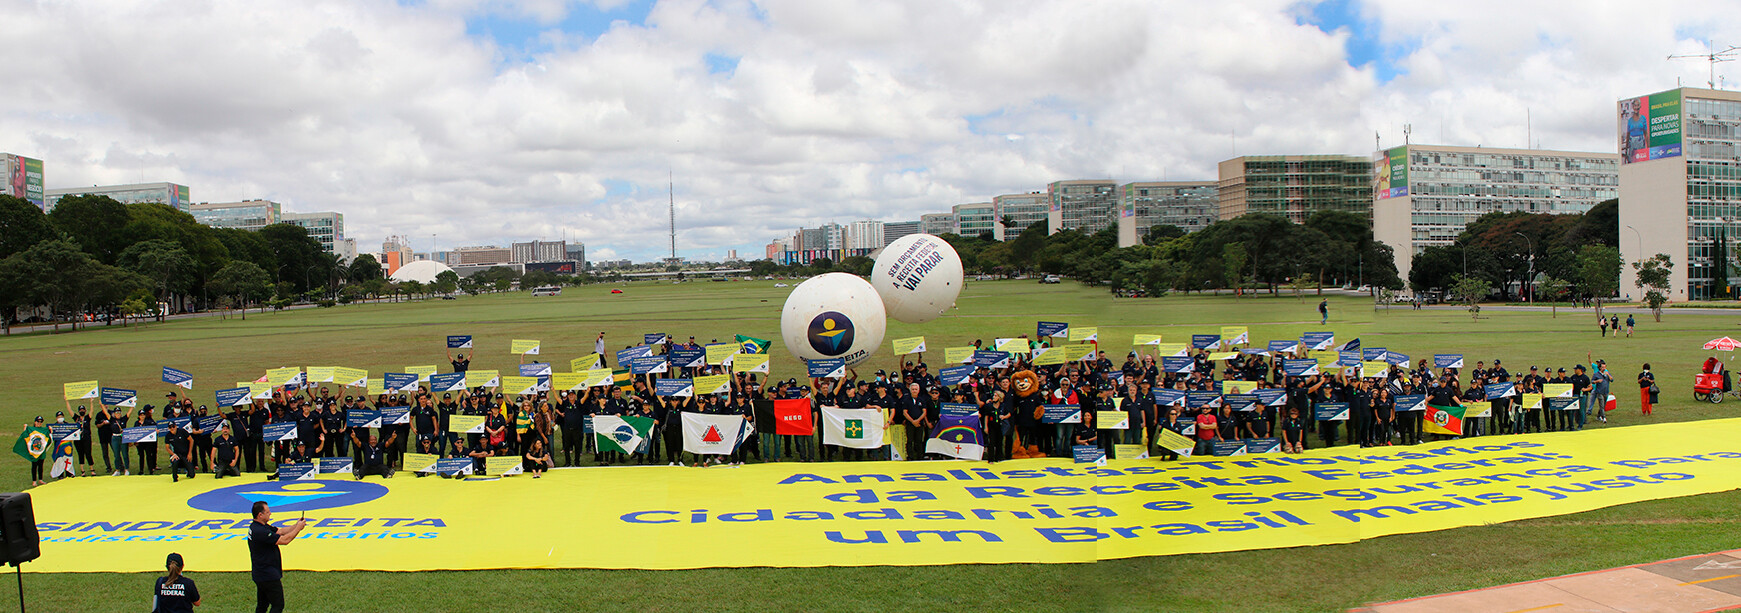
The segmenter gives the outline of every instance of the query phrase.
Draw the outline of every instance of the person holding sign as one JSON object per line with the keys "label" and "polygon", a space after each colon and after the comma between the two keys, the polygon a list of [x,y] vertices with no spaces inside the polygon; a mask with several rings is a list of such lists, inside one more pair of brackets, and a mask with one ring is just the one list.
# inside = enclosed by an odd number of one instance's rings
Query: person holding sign
{"label": "person holding sign", "polygon": [[[141,442],[134,445],[139,457],[139,463],[142,474],[156,475],[156,460],[157,442]],[[152,416],[153,406],[148,404],[139,411],[134,427],[150,426],[155,427],[156,421]]]}
{"label": "person holding sign", "polygon": [[[121,440],[121,431],[124,425],[125,416],[116,416],[107,404],[100,404],[94,419],[94,425],[97,430],[105,464],[105,471],[114,476],[125,474],[127,465],[127,453],[124,444]],[[111,463],[111,455],[117,458]]]}
{"label": "person holding sign", "polygon": [[1289,406],[1287,410],[1287,415],[1281,425],[1282,439],[1282,445],[1284,453],[1301,453],[1304,449],[1305,420],[1301,418],[1299,407]]}

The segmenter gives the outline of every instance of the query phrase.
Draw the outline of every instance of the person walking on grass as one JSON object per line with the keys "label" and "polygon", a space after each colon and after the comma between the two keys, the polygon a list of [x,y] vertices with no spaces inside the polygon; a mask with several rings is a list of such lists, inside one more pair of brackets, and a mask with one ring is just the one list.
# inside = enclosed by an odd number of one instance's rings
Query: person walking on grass
{"label": "person walking on grass", "polygon": [[1605,316],[1598,315],[1598,323],[1601,334],[1602,337],[1606,337],[1608,329],[1609,321]]}
{"label": "person walking on grass", "polygon": [[1321,316],[1321,320],[1320,324],[1323,325],[1327,323],[1327,299],[1322,299],[1318,305],[1318,309]]}
{"label": "person walking on grass", "polygon": [[1635,324],[1634,318],[1632,314],[1629,314],[1625,323],[1625,333],[1628,338],[1632,337]]}

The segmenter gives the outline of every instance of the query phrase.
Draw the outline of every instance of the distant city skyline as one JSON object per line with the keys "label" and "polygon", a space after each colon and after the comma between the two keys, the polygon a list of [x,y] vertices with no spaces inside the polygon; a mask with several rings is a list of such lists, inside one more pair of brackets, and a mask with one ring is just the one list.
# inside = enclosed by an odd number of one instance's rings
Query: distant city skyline
{"label": "distant city skyline", "polygon": [[[1606,152],[1616,149],[1614,105],[1621,98],[1707,81],[1707,63],[1664,58],[1741,42],[1741,4],[1683,1],[1642,11],[1635,3],[1545,2],[1483,7],[1377,1],[1178,3],[1136,1],[1028,2],[654,0],[444,1],[369,4],[269,3],[182,5],[26,4],[7,10],[8,44],[31,51],[0,65],[0,78],[22,94],[0,98],[0,150],[42,161],[47,190],[159,182],[191,187],[196,203],[266,199],[294,210],[343,213],[346,237],[368,246],[400,234],[420,245],[436,234],[439,248],[561,239],[584,242],[591,259],[653,261],[667,256],[666,180],[675,176],[679,256],[696,261],[723,260],[730,249],[752,257],[797,228],[862,220],[907,221],[1066,180],[1130,182],[1215,180],[1219,161],[1247,155],[1368,155],[1403,143],[1406,124],[1415,143]],[[1719,87],[1733,86],[1735,64],[1718,64]]]}

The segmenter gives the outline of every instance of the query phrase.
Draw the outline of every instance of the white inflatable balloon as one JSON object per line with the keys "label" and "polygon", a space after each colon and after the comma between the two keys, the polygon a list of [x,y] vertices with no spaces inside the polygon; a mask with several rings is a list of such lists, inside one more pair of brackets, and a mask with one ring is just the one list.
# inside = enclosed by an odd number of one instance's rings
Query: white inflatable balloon
{"label": "white inflatable balloon", "polygon": [[857,276],[846,273],[829,273],[809,279],[795,287],[784,304],[781,320],[781,327],[784,344],[794,356],[804,360],[842,358],[848,366],[859,364],[872,356],[880,345],[885,334],[886,316],[882,300],[870,284]]}
{"label": "white inflatable balloon", "polygon": [[871,283],[878,293],[889,316],[906,323],[923,323],[938,317],[954,305],[963,285],[963,266],[957,253],[944,239],[928,234],[911,234],[903,237],[886,246],[876,259],[871,276]]}

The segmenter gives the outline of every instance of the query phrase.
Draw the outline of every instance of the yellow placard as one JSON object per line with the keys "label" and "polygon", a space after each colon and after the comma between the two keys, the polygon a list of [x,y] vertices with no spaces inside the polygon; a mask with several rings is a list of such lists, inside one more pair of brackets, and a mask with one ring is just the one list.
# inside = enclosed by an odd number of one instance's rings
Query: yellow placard
{"label": "yellow placard", "polygon": [[1318,363],[1321,369],[1328,367],[1335,367],[1339,363],[1340,357],[1337,351],[1321,350],[1308,351],[1308,357],[1315,359]]}
{"label": "yellow placard", "polygon": [[247,387],[250,391],[250,398],[255,399],[271,399],[273,387],[270,383],[249,382],[243,383],[239,382],[236,387]]}
{"label": "yellow placard", "polygon": [[610,369],[593,369],[585,372],[586,377],[584,383],[584,387],[591,387],[608,386],[614,384],[614,372]]}
{"label": "yellow placard", "polygon": [[1258,387],[1258,382],[1252,381],[1227,381],[1225,380],[1221,382],[1223,395],[1234,394],[1249,394]]}
{"label": "yellow placard", "polygon": [[1069,330],[1068,340],[1074,342],[1098,341],[1098,327],[1071,327]]}
{"label": "yellow placard", "polygon": [[1573,388],[1572,384],[1567,383],[1565,384],[1549,383],[1542,386],[1544,397],[1573,397]]}
{"label": "yellow placard", "polygon": [[1096,411],[1094,425],[1096,429],[1111,429],[1122,430],[1130,428],[1129,421],[1129,415],[1126,411],[1110,410]]}
{"label": "yellow placard", "polygon": [[480,415],[456,415],[449,416],[449,432],[475,434],[480,434],[484,433],[484,425],[486,420],[486,416]]}
{"label": "yellow placard", "polygon": [[1239,352],[1235,351],[1236,352],[1214,352],[1210,353],[1207,359],[1210,361],[1220,361],[1229,360],[1239,355]]}
{"label": "yellow placard", "polygon": [[710,365],[724,365],[733,354],[737,353],[741,346],[733,343],[720,343],[705,345],[706,357],[706,363]]}
{"label": "yellow placard", "polygon": [[368,378],[366,381],[366,391],[367,395],[373,396],[385,394],[386,392],[383,378]]}
{"label": "yellow placard", "polygon": [[427,365],[425,366],[406,366],[403,372],[407,374],[417,374],[419,383],[428,383],[429,377],[437,372],[437,366],[433,365]]}
{"label": "yellow placard", "polygon": [[1027,354],[1031,351],[1029,343],[1026,339],[1018,338],[1000,338],[995,340],[994,347],[996,351],[1008,352],[1014,354]]}
{"label": "yellow placard", "polygon": [[403,471],[414,473],[432,471],[439,457],[433,454],[411,453],[407,453],[403,455]]}
{"label": "yellow placard", "polygon": [[1464,418],[1473,418],[1490,417],[1492,412],[1492,405],[1491,401],[1462,401],[1465,408]]}
{"label": "yellow placard", "polygon": [[1117,459],[1124,460],[1128,460],[1145,459],[1149,457],[1146,445],[1135,444],[1131,445],[1117,444],[1114,447],[1114,454]]}
{"label": "yellow placard", "polygon": [[501,383],[498,370],[468,370],[466,374],[466,383],[467,387],[480,387],[493,388],[500,387]]}
{"label": "yellow placard", "polygon": [[921,336],[909,338],[895,339],[892,342],[892,350],[894,355],[906,355],[914,353],[921,353],[925,351],[925,337]]}
{"label": "yellow placard", "polygon": [[335,382],[336,367],[311,367],[307,367],[307,381],[310,383],[328,383]]}
{"label": "yellow placard", "polygon": [[522,458],[516,455],[502,456],[489,457],[485,459],[485,470],[488,475],[495,476],[519,475],[523,469]]}
{"label": "yellow placard", "polygon": [[944,350],[945,357],[944,362],[950,364],[961,364],[971,362],[975,348],[971,346],[963,347],[951,347]]}
{"label": "yellow placard", "polygon": [[511,342],[511,353],[517,355],[538,355],[540,351],[541,342],[538,340],[514,339]]}
{"label": "yellow placard", "polygon": [[769,354],[751,354],[739,353],[732,357],[733,372],[769,373],[770,358]]}
{"label": "yellow placard", "polygon": [[368,377],[368,371],[364,369],[360,369],[343,367],[335,367],[333,375],[334,377],[334,382],[349,387],[361,387],[365,385]]}
{"label": "yellow placard", "polygon": [[699,395],[722,393],[730,393],[731,375],[712,375],[693,377],[693,388],[694,394]]}
{"label": "yellow placard", "polygon": [[1382,361],[1362,361],[1361,378],[1384,377],[1391,367],[1389,363]]}
{"label": "yellow placard", "polygon": [[1223,344],[1230,345],[1247,345],[1250,343],[1249,339],[1248,328],[1244,326],[1221,326],[1221,336]]}
{"label": "yellow placard", "polygon": [[571,372],[581,372],[596,369],[603,366],[603,357],[597,353],[593,353],[573,359],[569,363]]}
{"label": "yellow placard", "polygon": [[1520,394],[1521,403],[1519,408],[1526,409],[1539,409],[1543,408],[1542,404],[1544,395],[1535,393]]}
{"label": "yellow placard", "polygon": [[285,367],[281,368],[270,369],[266,371],[266,383],[272,386],[282,386],[288,383],[302,373],[300,367]]}
{"label": "yellow placard", "polygon": [[533,389],[538,385],[538,377],[513,376],[509,376],[500,376],[502,387],[502,393],[506,395],[514,395],[535,393]]}
{"label": "yellow placard", "polygon": [[1162,339],[1162,335],[1158,334],[1133,334],[1133,346],[1154,345],[1159,345]]}
{"label": "yellow placard", "polygon": [[68,383],[63,383],[63,398],[67,400],[72,400],[94,398],[98,398],[100,385],[99,381],[87,381]]}
{"label": "yellow placard", "polygon": [[1155,344],[1157,355],[1160,357],[1189,357],[1189,349],[1187,344],[1180,344],[1173,343],[1169,344]]}
{"label": "yellow placard", "polygon": [[585,372],[577,373],[552,373],[551,378],[551,383],[552,391],[561,391],[578,390],[587,387],[586,382],[587,377]]}
{"label": "yellow placard", "polygon": [[[360,486],[350,475],[324,475],[283,485],[254,478],[128,481],[70,478],[31,490],[43,554],[26,572],[152,572],[161,568],[166,540],[208,572],[241,572],[250,567],[235,540],[205,537],[246,526],[247,492],[327,494],[285,559],[288,568],[313,571],[414,571],[513,568],[679,569],[700,567],[1080,563],[1137,557],[1323,545],[1568,514],[1636,502],[1741,489],[1741,419],[1730,418],[1532,435],[1437,441],[1401,449],[1315,448],[1294,456],[1306,462],[1247,462],[1232,470],[1228,459],[1167,461],[1116,459],[1096,467],[1061,458],[1015,460],[969,469],[958,463],[885,462],[757,463],[715,472],[675,467],[553,471],[540,480],[367,479]],[[503,517],[556,517],[596,529],[544,531],[535,539],[500,538]],[[1192,441],[1163,430],[1158,446],[1189,453]],[[520,458],[506,455],[490,462],[490,474],[511,472]],[[275,510],[288,520],[300,512],[296,501],[281,496]],[[640,547],[599,547],[598,534]],[[756,547],[694,547],[694,543],[757,543]],[[1037,513],[1034,504],[1046,504],[1058,513]]]}
{"label": "yellow placard", "polygon": [[1063,351],[1066,361],[1079,361],[1093,358],[1095,354],[1095,346],[1091,345],[1066,345],[1059,348]]}
{"label": "yellow placard", "polygon": [[1061,365],[1069,362],[1063,347],[1057,347],[1055,348],[1045,348],[1033,358],[1032,364],[1037,366],[1054,365]]}
{"label": "yellow placard", "polygon": [[1171,430],[1163,428],[1157,428],[1157,446],[1183,456],[1190,456],[1195,445],[1192,440]]}

